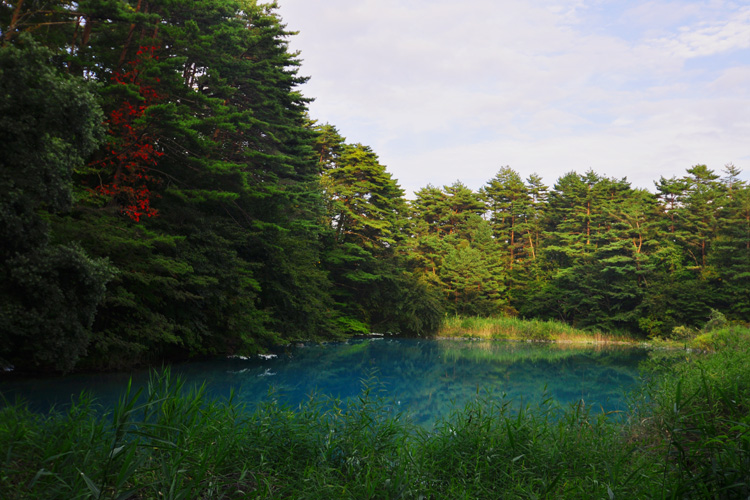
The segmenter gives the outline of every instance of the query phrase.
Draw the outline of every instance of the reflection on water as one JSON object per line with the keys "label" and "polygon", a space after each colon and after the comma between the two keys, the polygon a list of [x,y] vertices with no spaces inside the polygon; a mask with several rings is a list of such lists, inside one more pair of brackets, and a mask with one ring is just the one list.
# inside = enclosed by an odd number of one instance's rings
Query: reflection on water
{"label": "reflection on water", "polygon": [[[648,356],[644,349],[619,347],[596,347],[560,344],[535,344],[489,341],[428,340],[375,338],[322,345],[299,346],[273,356],[225,359],[176,365],[171,370],[186,378],[189,383],[206,383],[212,395],[227,397],[232,390],[238,400],[254,403],[267,399],[270,392],[276,397],[294,406],[316,392],[343,399],[360,394],[364,380],[376,375],[378,382],[377,390],[399,408],[409,412],[417,423],[429,425],[455,407],[461,407],[479,392],[513,398],[518,404],[539,402],[544,396],[565,404],[583,400],[588,405],[600,406],[606,411],[625,409],[624,394],[639,382],[637,365]],[[19,395],[28,401],[33,409],[44,411],[54,404],[64,404],[84,389],[94,394],[104,406],[113,405],[131,375],[136,386],[148,380],[148,371],[130,373],[81,375],[44,379],[0,379],[0,391],[10,400]]]}

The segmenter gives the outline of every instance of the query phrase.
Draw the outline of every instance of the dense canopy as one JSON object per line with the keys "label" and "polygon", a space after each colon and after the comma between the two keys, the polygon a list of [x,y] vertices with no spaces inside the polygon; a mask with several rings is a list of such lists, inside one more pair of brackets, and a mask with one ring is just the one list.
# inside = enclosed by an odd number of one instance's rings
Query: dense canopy
{"label": "dense canopy", "polygon": [[654,194],[591,171],[564,174],[550,189],[534,173],[525,178],[506,165],[476,193],[461,183],[423,187],[410,202],[370,146],[348,143],[332,124],[318,124],[307,115],[308,98],[299,94],[299,58],[287,48],[288,32],[274,4],[245,0],[176,0],[68,1],[20,0],[0,4],[0,237],[6,243],[0,251],[0,362],[31,370],[103,369],[191,356],[255,352],[290,341],[332,338],[378,330],[423,335],[434,332],[446,314],[555,318],[583,327],[667,337],[705,322],[714,308],[734,320],[747,320],[750,307],[750,190],[732,164],[719,174],[704,165],[691,166],[683,177],[657,180]]}

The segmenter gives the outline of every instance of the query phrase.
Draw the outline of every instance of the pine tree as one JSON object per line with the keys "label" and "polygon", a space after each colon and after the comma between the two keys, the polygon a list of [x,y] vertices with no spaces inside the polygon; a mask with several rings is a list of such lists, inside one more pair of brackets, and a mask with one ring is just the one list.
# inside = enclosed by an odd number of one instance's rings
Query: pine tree
{"label": "pine tree", "polygon": [[708,263],[715,268],[721,282],[721,310],[725,311],[728,317],[744,321],[750,314],[750,298],[747,293],[750,288],[750,186],[744,181],[737,179],[741,171],[732,165],[728,165],[725,171],[729,174],[722,182],[726,190],[727,203],[719,215],[718,223],[719,233],[713,243]]}
{"label": "pine tree", "polygon": [[559,180],[550,196],[550,205],[547,213],[550,230],[544,252],[557,265],[549,284],[540,288],[540,304],[553,304],[559,318],[575,322],[580,326],[589,326],[608,329],[637,329],[637,309],[641,302],[645,285],[645,251],[651,241],[649,221],[655,211],[655,201],[649,193],[632,189],[625,179],[619,180],[602,177],[591,171],[582,176],[571,172]]}
{"label": "pine tree", "polygon": [[429,234],[433,234],[440,238],[445,232],[443,226],[442,220],[444,213],[447,195],[441,189],[431,185],[428,185],[415,192],[415,199],[409,203],[412,222],[412,232],[418,236],[424,236]]}
{"label": "pine tree", "polygon": [[316,151],[322,171],[321,181],[326,199],[328,232],[327,245],[322,257],[323,262],[335,286],[333,295],[336,300],[337,327],[345,332],[368,333],[374,330],[382,330],[425,334],[437,328],[442,314],[442,308],[431,285],[410,272],[411,264],[401,250],[408,229],[407,206],[401,189],[370,147],[359,144],[348,144],[331,125],[311,126],[317,134]]}
{"label": "pine tree", "polygon": [[536,174],[532,174],[526,179],[527,191],[531,199],[531,205],[526,223],[526,236],[532,260],[536,260],[537,249],[540,249],[540,235],[542,231],[542,224],[544,219],[548,193],[548,187],[543,184],[541,177]]}
{"label": "pine tree", "polygon": [[508,167],[503,167],[489,183],[482,189],[481,193],[487,206],[494,234],[498,241],[507,248],[507,257],[505,261],[510,271],[512,271],[517,260],[524,260],[527,244],[530,249],[529,253],[533,254],[533,238],[525,240],[530,234],[531,230],[529,225],[532,220],[532,200],[524,183],[518,173]]}
{"label": "pine tree", "polygon": [[[299,60],[287,48],[288,33],[276,12],[276,5],[244,0],[196,1],[135,0],[112,2],[89,1],[42,4],[37,2],[18,3],[23,22],[4,29],[4,39],[14,44],[20,30],[29,30],[56,54],[52,60],[63,70],[97,82],[108,130],[106,144],[75,169],[77,203],[71,218],[55,218],[55,238],[75,235],[92,255],[108,256],[121,271],[112,283],[94,324],[94,344],[104,359],[140,362],[143,358],[255,349],[296,338],[309,338],[330,332],[330,282],[319,264],[325,226],[321,225],[324,211],[314,133],[307,128],[306,100],[295,88],[306,79],[297,75]],[[211,258],[222,258],[225,265],[213,265]]]}
{"label": "pine tree", "polygon": [[458,181],[450,185],[443,188],[445,196],[442,203],[442,211],[440,215],[440,222],[443,232],[449,235],[454,235],[460,237],[467,237],[470,232],[468,222],[475,216],[480,216],[484,214],[486,210],[486,206],[478,194],[474,192],[462,183]]}
{"label": "pine tree", "polygon": [[353,243],[374,252],[381,252],[393,247],[402,236],[402,229],[405,224],[406,205],[403,196],[403,192],[370,148],[359,144],[344,147],[335,167],[327,170],[323,177],[323,184],[327,197],[331,202],[331,224],[335,231],[339,241]]}
{"label": "pine tree", "polygon": [[690,256],[697,267],[705,268],[711,244],[717,233],[717,217],[725,202],[725,195],[723,187],[718,181],[719,175],[715,173],[704,165],[697,165],[687,170],[689,175],[684,178],[687,187],[682,206],[678,213],[679,221],[676,236]]}
{"label": "pine tree", "polygon": [[678,208],[682,206],[682,201],[686,194],[687,184],[684,180],[673,177],[667,180],[662,176],[659,181],[655,183],[657,191],[657,197],[661,202],[661,210],[667,217],[668,222],[666,226],[669,233],[673,234],[676,232],[678,223],[677,218],[678,212]]}

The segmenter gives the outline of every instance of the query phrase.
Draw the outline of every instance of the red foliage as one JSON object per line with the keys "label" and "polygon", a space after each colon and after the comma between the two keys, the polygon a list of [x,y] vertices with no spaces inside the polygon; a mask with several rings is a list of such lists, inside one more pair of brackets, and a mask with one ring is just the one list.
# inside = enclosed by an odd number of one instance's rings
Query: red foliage
{"label": "red foliage", "polygon": [[148,125],[137,120],[143,117],[148,107],[163,99],[156,89],[147,83],[141,72],[144,63],[150,58],[159,59],[153,54],[157,47],[141,47],[135,60],[128,63],[126,71],[115,71],[112,78],[118,85],[136,85],[140,98],[136,101],[124,100],[119,107],[111,111],[107,123],[110,136],[107,155],[100,163],[103,167],[101,174],[106,173],[111,182],[101,182],[96,191],[118,202],[123,213],[135,221],[139,221],[142,216],[151,217],[158,215],[158,211],[151,207],[151,200],[158,196],[148,188],[160,182],[151,173],[151,168],[156,166],[163,153],[154,147],[155,139],[149,135]]}

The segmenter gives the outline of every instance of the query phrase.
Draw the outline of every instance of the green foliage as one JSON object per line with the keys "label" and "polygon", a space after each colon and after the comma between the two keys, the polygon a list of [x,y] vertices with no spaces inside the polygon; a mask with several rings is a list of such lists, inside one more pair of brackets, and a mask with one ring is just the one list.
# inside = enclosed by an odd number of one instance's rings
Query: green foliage
{"label": "green foliage", "polygon": [[440,425],[434,434],[424,439],[418,458],[427,472],[424,491],[436,497],[467,498],[529,497],[584,498],[614,496],[615,492],[624,496],[645,497],[657,481],[648,458],[633,454],[604,415],[596,415],[582,403],[562,410],[546,402],[534,407],[523,407],[515,414],[511,411],[509,401],[480,396]]}
{"label": "green foliage", "polygon": [[442,316],[442,306],[436,300],[432,286],[409,273],[409,262],[401,256],[405,235],[407,206],[401,189],[370,148],[359,144],[347,144],[332,125],[317,126],[313,123],[311,127],[318,137],[316,146],[322,175],[321,181],[327,204],[326,221],[330,228],[324,239],[325,245],[321,255],[322,267],[327,270],[334,287],[331,294],[337,303],[335,318],[337,329],[347,333],[369,333],[373,331],[388,331],[422,335],[434,332]]}
{"label": "green foliage", "polygon": [[484,315],[491,314],[497,307],[492,301],[485,287],[491,282],[492,277],[489,270],[488,260],[490,256],[471,246],[467,242],[463,242],[449,250],[443,260],[439,275],[445,291],[448,297],[449,310],[454,313],[474,315]]}
{"label": "green foliage", "polygon": [[34,416],[18,404],[0,409],[0,444],[4,449],[0,491],[3,498],[65,498],[88,497],[105,498],[158,497],[167,492],[171,498],[219,498],[296,496],[303,488],[323,496],[337,485],[355,496],[371,496],[377,492],[396,492],[408,485],[393,475],[407,464],[400,465],[404,448],[413,428],[382,399],[377,397],[374,381],[366,382],[360,397],[348,403],[315,397],[296,410],[269,401],[253,411],[232,401],[216,401],[207,396],[206,387],[189,387],[166,372],[153,378],[144,392],[127,390],[113,410],[104,413],[84,394],[64,413],[54,412],[46,417]]}
{"label": "green foliage", "polygon": [[2,498],[148,498],[168,495],[173,498],[271,498],[288,497],[329,498],[333,495],[356,498],[495,498],[502,497],[607,498],[745,498],[749,493],[746,479],[750,471],[750,424],[745,411],[750,395],[750,375],[746,361],[750,337],[746,329],[736,331],[722,350],[710,355],[677,353],[679,358],[664,359],[662,351],[654,351],[652,362],[660,366],[642,392],[633,395],[633,409],[620,416],[602,414],[580,402],[562,408],[547,401],[520,407],[502,396],[478,391],[477,397],[428,430],[417,427],[379,394],[377,380],[367,379],[359,396],[345,402],[315,395],[295,409],[279,404],[272,398],[252,409],[232,400],[222,401],[210,398],[205,387],[190,387],[166,373],[153,377],[144,392],[128,389],[113,410],[103,410],[84,394],[66,410],[37,416],[18,403],[0,408],[1,490]]}
{"label": "green foliage", "polygon": [[695,336],[696,332],[692,328],[681,325],[673,328],[671,334],[666,339],[680,341],[688,339]]}
{"label": "green foliage", "polygon": [[729,323],[727,319],[724,314],[717,310],[712,309],[709,318],[707,322],[704,326],[702,330],[704,332],[710,332],[727,327]]}
{"label": "green foliage", "polygon": [[683,325],[675,326],[670,333],[662,336],[656,335],[651,336],[656,340],[662,338],[668,340],[684,342],[693,347],[703,350],[715,350],[716,348],[725,346],[723,339],[729,334],[726,332],[742,331],[742,327],[735,323],[728,321],[724,314],[717,310],[711,308],[711,312],[703,327],[699,329]]}
{"label": "green foliage", "polygon": [[329,215],[331,224],[338,242],[349,242],[374,252],[383,251],[395,245],[403,236],[400,231],[404,224],[403,219],[406,208],[402,191],[370,148],[360,144],[350,145],[345,144],[334,165],[324,172],[322,183],[329,203]]}
{"label": "green foliage", "polygon": [[[52,4],[33,2],[13,4],[20,22],[9,27],[11,15],[4,5],[0,19],[3,29],[0,136],[6,148],[0,182],[5,201],[0,207],[0,228],[20,253],[51,240],[62,245],[80,241],[76,251],[108,260],[119,270],[106,291],[92,284],[89,299],[102,299],[95,318],[89,304],[71,305],[86,322],[72,343],[63,368],[72,369],[91,341],[87,357],[77,367],[110,368],[197,355],[256,351],[293,340],[332,337],[339,334],[330,278],[320,264],[325,235],[323,198],[314,148],[316,135],[306,127],[306,100],[294,88],[306,79],[297,75],[298,59],[287,47],[287,32],[276,12],[276,5],[234,0],[199,2],[180,0],[176,2],[87,2]],[[55,271],[39,263],[41,279],[51,281]],[[41,209],[49,210],[49,226],[37,216]],[[2,294],[12,294],[11,281],[4,280]],[[390,244],[399,237],[393,229],[384,237]],[[71,207],[71,191],[76,195],[71,214],[58,213]],[[103,124],[107,130],[106,144],[100,146]]]}
{"label": "green foliage", "polygon": [[[750,191],[736,166],[726,165],[723,178],[705,165],[690,166],[684,176],[658,180],[655,194],[591,171],[565,173],[549,191],[536,173],[526,179],[506,165],[476,193],[459,181],[444,187],[425,186],[410,202],[371,147],[347,143],[332,124],[318,125],[306,115],[308,99],[300,94],[299,56],[288,49],[288,32],[277,12],[277,4],[245,0],[97,1],[5,2],[0,9],[0,144],[0,236],[6,244],[2,251],[3,337],[11,338],[0,351],[6,364],[13,349],[15,364],[40,369],[109,368],[198,355],[258,351],[275,344],[378,330],[425,335],[436,331],[445,313],[482,316],[511,315],[562,321],[588,330],[625,331],[661,338],[686,336],[717,309],[731,321],[746,320],[750,311]],[[42,330],[54,332],[38,354],[26,344]],[[60,344],[65,355],[52,364],[51,346]]]}
{"label": "green foliage", "polygon": [[17,44],[0,46],[0,141],[3,145],[3,154],[0,158],[0,238],[4,243],[0,252],[0,356],[24,369],[69,371],[86,354],[97,306],[103,298],[106,284],[114,274],[106,259],[92,259],[77,245],[68,241],[57,244],[50,244],[45,213],[68,210],[71,203],[71,175],[100,141],[102,113],[94,98],[82,80],[63,74],[50,64],[51,52],[37,45],[29,36],[19,36]]}
{"label": "green foliage", "polygon": [[183,226],[184,235],[180,236],[144,227],[121,217],[96,215],[74,212],[71,218],[53,218],[55,236],[61,240],[76,239],[86,245],[94,255],[105,255],[121,270],[109,286],[96,318],[91,353],[83,365],[90,368],[123,367],[134,363],[169,358],[178,359],[193,354],[214,354],[246,350],[252,352],[280,340],[264,328],[269,319],[257,306],[259,285],[254,276],[255,268],[239,257],[233,246],[233,238],[237,238],[236,229],[217,221],[211,232],[204,227]]}
{"label": "green foliage", "polygon": [[730,176],[725,180],[728,200],[721,213],[718,225],[718,235],[713,243],[712,251],[709,257],[709,265],[714,268],[722,285],[718,292],[721,296],[721,309],[733,319],[744,320],[750,317],[750,299],[746,292],[750,286],[750,187],[735,178],[740,173],[736,167],[730,166],[726,168]]}
{"label": "green foliage", "polygon": [[478,194],[474,193],[458,181],[450,186],[445,186],[442,190],[429,186],[417,192],[415,200],[411,202],[412,228],[415,236],[408,242],[411,252],[410,257],[416,269],[425,276],[426,281],[433,283],[441,289],[443,294],[443,307],[448,313],[488,315],[494,314],[506,307],[508,302],[506,265],[507,261],[502,258],[502,250],[494,236],[492,226],[479,216],[485,211],[485,205]]}
{"label": "green foliage", "polygon": [[480,192],[490,213],[490,221],[495,237],[505,243],[505,248],[507,267],[512,270],[517,261],[523,261],[527,253],[532,253],[534,239],[531,233],[534,216],[532,198],[526,186],[518,173],[508,167],[503,167],[496,175]]}
{"label": "green foliage", "polygon": [[705,351],[716,351],[730,348],[741,340],[747,341],[747,328],[735,325],[713,330],[709,332],[700,332],[690,340],[689,345],[694,348]]}
{"label": "green foliage", "polygon": [[708,334],[715,338],[713,344],[717,351],[709,355],[692,356],[667,371],[655,386],[647,390],[649,404],[642,410],[651,416],[643,422],[645,432],[653,436],[663,436],[657,445],[665,460],[665,477],[673,478],[672,484],[665,484],[662,490],[665,496],[688,498],[706,498],[718,496],[725,498],[744,498],[750,493],[746,479],[750,473],[750,422],[747,417],[746,407],[750,392],[750,371],[746,361],[750,348],[750,331],[746,328],[718,329]]}
{"label": "green foliage", "polygon": [[83,164],[86,158],[100,143],[103,136],[101,125],[104,117],[89,87],[81,80],[64,74],[50,63],[53,54],[28,36],[20,36],[17,44],[0,46],[0,141],[3,145],[3,154],[0,158],[0,189],[17,197],[14,204],[28,204],[34,208],[45,208],[51,211],[67,210],[71,203],[71,176],[74,170]]}
{"label": "green foliage", "polygon": [[2,354],[23,369],[53,369],[63,371],[70,371],[79,359],[86,354],[91,338],[91,329],[98,305],[104,297],[106,284],[114,275],[113,269],[105,261],[92,259],[76,245],[57,245],[45,247],[37,251],[7,259],[0,297],[2,301],[0,308],[0,329],[3,341]]}
{"label": "green foliage", "polygon": [[444,311],[443,297],[438,288],[426,280],[408,272],[403,272],[399,274],[392,274],[382,278],[377,290],[377,294],[373,296],[373,300],[378,306],[377,312],[371,317],[374,331],[387,331],[419,336],[428,336],[436,333],[443,321]]}
{"label": "green foliage", "polygon": [[[410,256],[421,274],[444,287],[447,311],[468,314],[495,314],[502,310],[517,311],[525,317],[562,320],[583,328],[633,332],[652,337],[671,338],[676,327],[699,328],[712,308],[735,320],[745,319],[747,306],[748,230],[747,185],[738,179],[740,169],[727,165],[723,179],[702,164],[689,168],[685,177],[659,180],[656,195],[641,189],[632,189],[627,181],[604,177],[590,171],[582,175],[572,171],[559,179],[550,194],[537,176],[531,176],[524,184],[516,171],[504,166],[478,193],[486,203],[486,218],[493,235],[487,243],[483,225],[476,223],[471,210],[453,210],[457,225],[446,224],[451,218],[450,191],[428,186],[417,192],[412,205]],[[492,290],[494,305],[488,308],[480,289]],[[468,194],[455,186],[453,190],[467,200]]]}

